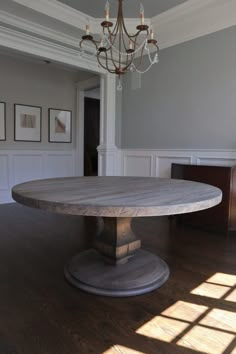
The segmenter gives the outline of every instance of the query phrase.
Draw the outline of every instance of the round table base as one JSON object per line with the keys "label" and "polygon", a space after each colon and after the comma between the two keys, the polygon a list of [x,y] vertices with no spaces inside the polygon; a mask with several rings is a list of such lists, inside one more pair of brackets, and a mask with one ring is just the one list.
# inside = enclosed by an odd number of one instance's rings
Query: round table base
{"label": "round table base", "polygon": [[160,287],[169,278],[169,269],[166,263],[159,257],[147,251],[140,249],[132,256],[130,258],[127,263],[119,265],[111,265],[105,262],[101,254],[94,249],[90,249],[75,256],[65,267],[65,276],[68,281],[75,286],[90,293],[114,297],[124,297],[144,294]]}

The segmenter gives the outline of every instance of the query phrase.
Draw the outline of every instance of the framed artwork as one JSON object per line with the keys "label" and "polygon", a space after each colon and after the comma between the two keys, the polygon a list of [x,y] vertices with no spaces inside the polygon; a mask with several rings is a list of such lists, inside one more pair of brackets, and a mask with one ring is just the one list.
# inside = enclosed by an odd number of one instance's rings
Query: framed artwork
{"label": "framed artwork", "polygon": [[2,141],[6,140],[6,103],[4,102],[0,102],[0,140]]}
{"label": "framed artwork", "polygon": [[42,108],[37,106],[33,106],[18,104],[13,105],[15,108],[14,113],[15,111],[14,120],[14,140],[17,141],[41,142],[41,126],[42,112]]}
{"label": "framed artwork", "polygon": [[72,111],[66,110],[55,109],[49,108],[48,115],[49,113],[49,142],[71,143],[72,141]]}

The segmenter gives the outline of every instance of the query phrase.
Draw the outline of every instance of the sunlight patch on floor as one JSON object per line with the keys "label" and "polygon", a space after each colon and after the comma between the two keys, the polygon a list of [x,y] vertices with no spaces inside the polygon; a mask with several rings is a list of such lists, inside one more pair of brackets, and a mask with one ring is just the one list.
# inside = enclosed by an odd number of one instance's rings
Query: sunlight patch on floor
{"label": "sunlight patch on floor", "polygon": [[203,325],[204,325],[218,329],[221,329],[225,331],[230,331],[236,334],[236,312],[227,311],[219,309],[212,309],[199,323]]}
{"label": "sunlight patch on floor", "polygon": [[[178,301],[165,310],[159,315],[155,317],[138,329],[136,333],[147,337],[170,343],[199,352],[207,354],[222,354],[227,352],[229,354],[236,354],[236,347],[233,346],[236,341],[236,311],[221,309],[227,301],[236,302],[236,276],[231,274],[216,273],[190,292],[190,293],[204,298],[204,305],[183,301]],[[214,299],[214,307],[211,302],[210,298]],[[219,307],[217,304],[219,300]]]}
{"label": "sunlight patch on floor", "polygon": [[[236,302],[236,276],[231,274],[216,273],[189,293],[195,295],[196,302],[201,300],[200,304],[180,300],[178,301],[144,324],[136,330],[136,334],[159,341],[169,343],[174,346],[186,348],[182,350],[191,350],[196,353],[213,354],[236,354],[236,313],[231,305],[227,310],[223,309],[230,302]],[[148,354],[120,345],[115,345],[101,354]]]}
{"label": "sunlight patch on floor", "polygon": [[177,344],[186,348],[195,350],[200,351],[207,354],[222,354],[234,339],[235,335],[204,327],[200,326],[195,326],[178,341]]}
{"label": "sunlight patch on floor", "polygon": [[185,321],[190,322],[194,321],[205,312],[208,308],[208,307],[191,303],[182,301],[178,301],[160,314],[165,316]]}
{"label": "sunlight patch on floor", "polygon": [[231,294],[228,295],[225,299],[225,300],[233,302],[236,302],[236,289],[232,291]]}
{"label": "sunlight patch on floor", "polygon": [[202,283],[202,284],[198,286],[198,287],[191,291],[191,294],[202,296],[209,297],[213,298],[218,299],[222,298],[230,289],[230,287],[225,287],[227,286],[213,284],[207,283]]}
{"label": "sunlight patch on floor", "polygon": [[150,321],[139,328],[135,333],[139,334],[156,339],[167,342],[171,342],[186,329],[189,325],[189,324],[181,321],[168,318],[160,316],[157,316]]}
{"label": "sunlight patch on floor", "polygon": [[220,284],[218,285],[223,285],[231,287],[236,285],[236,275],[220,273],[217,273],[213,275],[213,276],[206,280],[206,282],[211,283]]}
{"label": "sunlight patch on floor", "polygon": [[134,350],[130,348],[125,347],[120,345],[115,345],[106,351],[101,354],[148,354],[146,353]]}

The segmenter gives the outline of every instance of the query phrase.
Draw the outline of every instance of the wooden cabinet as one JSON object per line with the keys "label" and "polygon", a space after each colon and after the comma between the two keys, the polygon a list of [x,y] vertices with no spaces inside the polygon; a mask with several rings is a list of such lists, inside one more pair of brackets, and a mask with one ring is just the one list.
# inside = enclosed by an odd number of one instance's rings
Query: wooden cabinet
{"label": "wooden cabinet", "polygon": [[236,230],[236,167],[216,166],[192,165],[176,164],[172,164],[171,175],[172,178],[189,180],[201,182],[213,185],[221,189],[223,194],[222,202],[218,205],[209,209],[180,216],[180,220],[185,223],[203,227],[214,230],[227,232]]}

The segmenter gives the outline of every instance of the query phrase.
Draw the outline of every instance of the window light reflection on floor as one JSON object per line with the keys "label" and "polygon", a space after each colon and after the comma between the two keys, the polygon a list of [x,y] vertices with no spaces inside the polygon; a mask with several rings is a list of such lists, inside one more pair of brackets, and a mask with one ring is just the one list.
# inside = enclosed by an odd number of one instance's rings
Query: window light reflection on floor
{"label": "window light reflection on floor", "polygon": [[187,348],[195,350],[208,354],[222,354],[234,339],[235,335],[212,329],[200,326],[194,326],[191,330],[182,337],[177,343],[178,345],[183,346]]}
{"label": "window light reflection on floor", "polygon": [[234,312],[213,308],[199,323],[213,328],[220,329],[224,331],[228,331],[234,333],[232,334],[236,334],[236,312]]}
{"label": "window light reflection on floor", "polygon": [[[236,348],[234,344],[236,341],[236,314],[234,310],[233,311],[222,309],[222,304],[227,301],[236,302],[236,276],[231,274],[216,273],[189,293],[199,297],[198,302],[201,296],[205,297],[204,305],[200,305],[195,303],[183,301],[178,301],[165,310],[159,315],[155,317],[138,329],[135,333],[148,337],[166,342],[172,343],[198,352],[209,354],[223,354],[227,352],[229,354],[236,354]],[[206,298],[214,298],[214,307],[211,302],[207,307]],[[216,300],[220,300],[218,309]]]}
{"label": "window light reflection on floor", "polygon": [[207,283],[203,283],[193,290],[192,289],[191,294],[202,296],[210,297],[212,298],[219,299],[223,297],[230,289],[230,287],[228,287],[221,285]]}
{"label": "window light reflection on floor", "polygon": [[102,353],[103,354],[148,354],[146,353],[134,350],[130,348],[125,347],[121,345],[115,345],[113,346],[108,350]]}
{"label": "window light reflection on floor", "polygon": [[139,334],[156,339],[166,342],[171,342],[186,329],[189,325],[188,323],[160,316],[157,316],[141,327],[135,333]]}
{"label": "window light reflection on floor", "polygon": [[[213,354],[236,354],[236,313],[233,307],[228,302],[236,302],[236,276],[231,274],[216,273],[190,292],[190,299],[195,299],[198,303],[179,300],[136,330],[136,334],[156,340],[173,344],[180,347],[188,349],[196,353]],[[102,354],[148,354],[120,345],[115,345]],[[204,298],[201,305],[201,296]],[[231,307],[226,307],[228,303]]]}
{"label": "window light reflection on floor", "polygon": [[213,276],[206,280],[207,283],[213,283],[221,285],[223,285],[231,287],[236,285],[236,275],[220,273],[217,273],[213,275]]}
{"label": "window light reflection on floor", "polygon": [[[225,300],[233,302],[236,302],[236,289],[232,291],[225,299]],[[236,352],[234,353],[236,354]]]}
{"label": "window light reflection on floor", "polygon": [[166,316],[173,318],[190,322],[194,321],[205,312],[208,308],[208,307],[187,302],[182,301],[178,301],[160,314]]}

